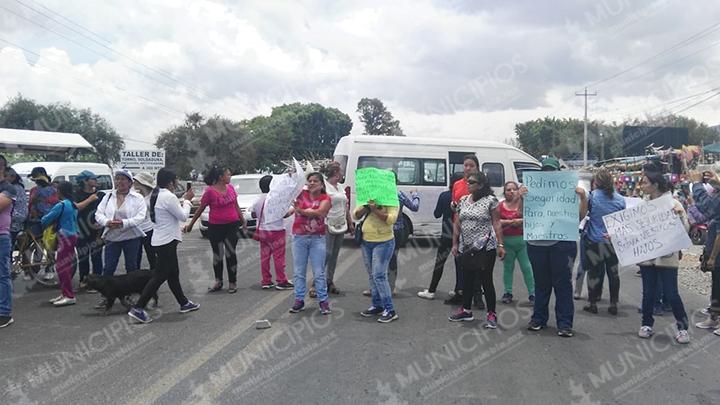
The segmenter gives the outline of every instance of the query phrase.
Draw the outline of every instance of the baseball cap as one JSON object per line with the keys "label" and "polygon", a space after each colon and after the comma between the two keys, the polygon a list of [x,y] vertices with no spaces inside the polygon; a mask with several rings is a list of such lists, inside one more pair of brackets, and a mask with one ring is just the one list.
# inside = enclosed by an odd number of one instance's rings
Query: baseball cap
{"label": "baseball cap", "polygon": [[127,177],[132,183],[134,180],[133,176],[129,170],[123,169],[118,169],[120,170],[116,170],[114,173],[115,176],[121,175]]}
{"label": "baseball cap", "polygon": [[558,159],[552,156],[549,156],[542,160],[541,164],[543,168],[545,167],[549,167],[555,170],[560,170],[560,164]]}
{"label": "baseball cap", "polygon": [[77,181],[80,182],[86,180],[92,179],[96,179],[99,177],[92,172],[93,171],[87,170],[82,170],[76,177]]}

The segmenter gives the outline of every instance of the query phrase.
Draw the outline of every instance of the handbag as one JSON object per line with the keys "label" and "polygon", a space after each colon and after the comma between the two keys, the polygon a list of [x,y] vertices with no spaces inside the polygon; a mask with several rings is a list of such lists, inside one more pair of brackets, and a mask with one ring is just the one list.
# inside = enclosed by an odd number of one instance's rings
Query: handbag
{"label": "handbag", "polygon": [[329,233],[335,235],[342,234],[346,233],[348,229],[347,222],[345,217],[340,217],[338,218],[332,218],[334,219],[327,218],[326,221],[327,228]]}
{"label": "handbag", "polygon": [[42,239],[44,245],[47,250],[54,251],[56,250],[58,242],[58,237],[60,220],[64,212],[64,208],[65,204],[62,201],[61,214],[57,217],[53,223],[49,225],[43,230]]}
{"label": "handbag", "polygon": [[362,230],[364,222],[367,217],[368,214],[365,214],[359,221],[356,225],[355,230],[354,239],[357,244],[361,244],[363,241],[363,230]]}

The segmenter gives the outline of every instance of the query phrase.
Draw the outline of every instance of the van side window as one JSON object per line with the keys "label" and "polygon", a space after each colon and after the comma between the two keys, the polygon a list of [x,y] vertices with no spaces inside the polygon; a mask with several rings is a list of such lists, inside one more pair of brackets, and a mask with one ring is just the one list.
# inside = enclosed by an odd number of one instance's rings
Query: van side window
{"label": "van side window", "polygon": [[526,162],[514,162],[514,167],[516,172],[517,178],[519,183],[523,183],[523,173],[526,171],[539,171],[541,170],[540,166],[534,163]]}
{"label": "van side window", "polygon": [[447,185],[446,178],[446,165],[444,160],[438,159],[422,159],[423,171],[423,185],[438,185],[443,186]]}
{"label": "van side window", "polygon": [[54,182],[58,182],[65,181],[65,176],[56,176],[52,179],[53,181]]}
{"label": "van side window", "polygon": [[449,151],[449,159],[450,175],[457,173],[464,173],[464,168],[463,166],[464,162],[464,156],[471,154],[475,155],[475,152],[465,152]]}
{"label": "van side window", "polygon": [[396,172],[398,176],[398,184],[403,185],[421,185],[419,173],[420,165],[418,159],[408,158],[362,156],[357,159],[358,160],[357,168],[373,167],[386,170],[392,170]]}
{"label": "van side window", "polygon": [[503,187],[505,181],[504,166],[500,163],[482,163],[482,172],[487,176],[489,183],[491,187]]}

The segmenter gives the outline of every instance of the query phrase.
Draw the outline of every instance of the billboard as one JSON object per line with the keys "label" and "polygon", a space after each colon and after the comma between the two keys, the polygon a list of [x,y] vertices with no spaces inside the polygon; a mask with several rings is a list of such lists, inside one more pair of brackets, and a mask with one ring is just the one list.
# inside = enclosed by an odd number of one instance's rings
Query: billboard
{"label": "billboard", "polygon": [[141,172],[148,172],[155,176],[159,170],[165,166],[165,151],[162,149],[146,149],[144,150],[122,150],[121,152],[120,167],[129,170],[134,174]]}

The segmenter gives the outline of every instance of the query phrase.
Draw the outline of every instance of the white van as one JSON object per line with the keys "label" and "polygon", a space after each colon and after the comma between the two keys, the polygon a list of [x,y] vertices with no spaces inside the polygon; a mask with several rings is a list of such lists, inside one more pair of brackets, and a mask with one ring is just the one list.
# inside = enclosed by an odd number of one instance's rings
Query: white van
{"label": "white van", "polygon": [[79,162],[25,162],[12,165],[12,167],[18,174],[21,178],[27,191],[36,185],[28,177],[34,167],[43,167],[51,178],[51,181],[68,181],[75,184],[77,175],[84,170],[89,170],[98,176],[98,190],[108,191],[114,189],[114,184],[112,170],[108,165],[99,163]]}
{"label": "white van", "polygon": [[540,170],[540,163],[530,155],[512,146],[497,142],[445,138],[441,139],[404,137],[372,136],[347,136],[340,139],[335,149],[334,160],[340,163],[345,172],[345,190],[349,197],[353,210],[355,206],[354,174],[357,168],[372,167],[394,170],[398,176],[398,189],[404,191],[416,189],[420,196],[420,210],[416,213],[405,208],[406,234],[400,244],[403,244],[409,235],[439,237],[441,229],[441,219],[436,219],[433,214],[440,193],[449,189],[449,181],[451,173],[463,173],[463,157],[468,154],[475,154],[480,162],[480,168],[487,176],[496,194],[500,197],[505,182],[511,180],[521,183],[523,172]]}

